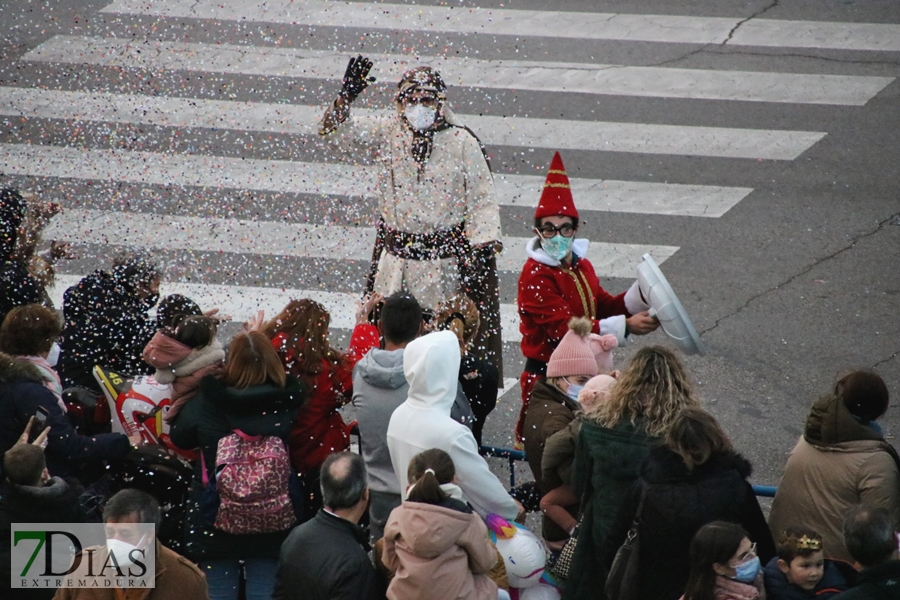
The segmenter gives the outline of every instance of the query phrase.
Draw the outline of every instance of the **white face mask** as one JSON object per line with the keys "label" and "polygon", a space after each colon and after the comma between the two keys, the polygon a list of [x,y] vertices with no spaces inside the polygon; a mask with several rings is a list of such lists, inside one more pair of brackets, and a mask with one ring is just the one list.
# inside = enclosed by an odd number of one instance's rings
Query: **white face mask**
{"label": "white face mask", "polygon": [[55,367],[58,361],[60,354],[61,349],[58,343],[54,342],[51,347],[46,360],[51,367]]}
{"label": "white face mask", "polygon": [[404,110],[404,115],[412,127],[417,130],[422,131],[429,129],[435,123],[436,115],[436,110],[425,106],[421,104],[409,104]]}
{"label": "white face mask", "polygon": [[[124,569],[134,564],[133,557],[142,562],[144,554],[143,549],[139,549],[139,547],[118,539],[111,538],[106,541],[109,554],[114,554],[117,562],[120,568]],[[138,550],[135,554],[132,558],[132,552]],[[139,542],[139,544],[144,540],[143,536]]]}

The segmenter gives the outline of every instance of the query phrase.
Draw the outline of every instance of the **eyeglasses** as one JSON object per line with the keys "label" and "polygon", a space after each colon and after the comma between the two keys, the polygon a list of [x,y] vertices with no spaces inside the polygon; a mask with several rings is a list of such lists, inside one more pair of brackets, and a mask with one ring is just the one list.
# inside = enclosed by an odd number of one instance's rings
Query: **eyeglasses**
{"label": "eyeglasses", "polygon": [[562,225],[558,227],[556,227],[548,223],[546,223],[536,230],[543,238],[548,239],[554,237],[557,233],[565,237],[572,237],[577,229],[574,226],[568,223]]}
{"label": "eyeglasses", "polygon": [[747,561],[757,556],[756,551],[757,547],[757,543],[753,542],[749,550],[738,557],[738,564],[742,564]]}
{"label": "eyeglasses", "polygon": [[423,95],[419,96],[411,95],[406,95],[403,99],[407,105],[412,105],[419,104],[431,108],[436,108],[439,102],[435,96],[429,95]]}

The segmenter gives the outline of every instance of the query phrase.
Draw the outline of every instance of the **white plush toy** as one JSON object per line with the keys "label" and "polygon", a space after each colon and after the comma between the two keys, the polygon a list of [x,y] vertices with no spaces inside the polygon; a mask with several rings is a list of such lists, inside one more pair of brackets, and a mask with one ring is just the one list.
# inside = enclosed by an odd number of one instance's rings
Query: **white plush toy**
{"label": "white plush toy", "polygon": [[519,600],[559,600],[561,596],[559,591],[554,587],[547,584],[541,583],[539,584],[522,590],[519,595]]}
{"label": "white plush toy", "polygon": [[491,514],[485,519],[492,539],[503,558],[506,568],[507,576],[510,586],[514,588],[528,588],[537,585],[543,574],[546,562],[546,552],[542,541],[529,530],[515,523],[510,523],[496,514]]}

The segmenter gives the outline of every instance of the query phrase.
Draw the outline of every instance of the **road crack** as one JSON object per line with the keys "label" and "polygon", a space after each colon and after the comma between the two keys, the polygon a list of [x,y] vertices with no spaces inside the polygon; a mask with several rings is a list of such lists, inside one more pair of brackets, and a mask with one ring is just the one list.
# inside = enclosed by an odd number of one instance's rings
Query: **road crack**
{"label": "road crack", "polygon": [[892,354],[888,357],[872,365],[871,369],[875,369],[881,365],[886,363],[896,358],[900,353],[900,349]]}
{"label": "road crack", "polygon": [[[852,249],[861,241],[877,234],[899,217],[900,212],[879,222],[875,228],[852,239],[849,244],[815,261],[800,271],[778,284],[751,297],[741,306],[732,312],[716,320],[714,324],[701,332],[700,337],[714,330],[723,322],[741,313],[757,300],[783,288],[809,272],[818,266]],[[890,360],[892,357],[885,360]]]}
{"label": "road crack", "polygon": [[767,6],[748,17],[738,22],[728,33],[725,40],[718,45],[725,46],[731,40],[738,29],[746,23],[764,14],[779,5],[780,0],[774,0],[773,3]]}

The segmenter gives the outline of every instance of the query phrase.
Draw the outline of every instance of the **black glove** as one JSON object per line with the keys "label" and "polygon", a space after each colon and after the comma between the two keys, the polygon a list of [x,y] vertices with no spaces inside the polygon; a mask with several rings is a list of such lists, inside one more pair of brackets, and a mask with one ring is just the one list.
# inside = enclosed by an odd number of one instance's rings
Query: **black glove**
{"label": "black glove", "polygon": [[339,95],[349,102],[353,102],[360,93],[367,87],[369,83],[375,81],[375,77],[367,77],[373,64],[371,60],[361,55],[355,58],[351,58],[349,62],[342,81],[342,89]]}

